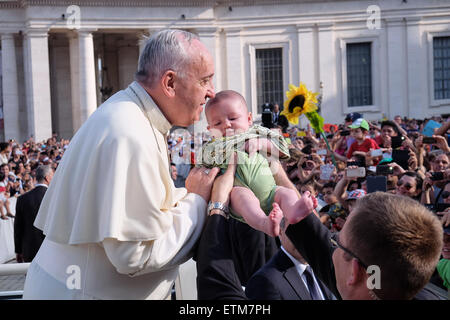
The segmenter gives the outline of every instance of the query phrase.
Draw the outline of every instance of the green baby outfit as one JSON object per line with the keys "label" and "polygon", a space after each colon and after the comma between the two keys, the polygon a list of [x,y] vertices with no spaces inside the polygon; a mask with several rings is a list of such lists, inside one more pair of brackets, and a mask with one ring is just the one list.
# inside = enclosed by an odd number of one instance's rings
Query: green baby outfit
{"label": "green baby outfit", "polygon": [[[267,160],[264,156],[257,152],[250,157],[244,150],[245,142],[251,139],[258,138],[265,138],[271,141],[272,145],[279,151],[279,157],[285,159],[289,158],[289,152],[288,145],[283,137],[277,133],[267,128],[258,125],[254,125],[246,132],[228,137],[223,137],[207,143],[202,148],[201,157],[197,163],[209,168],[216,167],[220,167],[223,174],[228,166],[228,160],[232,154],[236,150],[238,163],[234,181],[234,186],[246,187],[252,191],[258,199],[262,210],[268,215],[272,209],[272,204],[274,200],[275,191],[277,186]],[[240,221],[245,222],[242,217],[230,210],[232,216]]]}

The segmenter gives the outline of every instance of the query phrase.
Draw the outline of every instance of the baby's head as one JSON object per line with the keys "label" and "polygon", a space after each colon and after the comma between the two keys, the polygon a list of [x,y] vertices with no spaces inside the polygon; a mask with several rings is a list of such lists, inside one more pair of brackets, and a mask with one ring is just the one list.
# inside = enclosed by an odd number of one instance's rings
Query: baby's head
{"label": "baby's head", "polygon": [[219,137],[229,136],[247,131],[253,123],[251,112],[248,112],[245,100],[239,93],[231,90],[225,90],[216,94],[215,97],[209,100],[205,108],[205,113],[208,124],[207,128],[215,138]]}

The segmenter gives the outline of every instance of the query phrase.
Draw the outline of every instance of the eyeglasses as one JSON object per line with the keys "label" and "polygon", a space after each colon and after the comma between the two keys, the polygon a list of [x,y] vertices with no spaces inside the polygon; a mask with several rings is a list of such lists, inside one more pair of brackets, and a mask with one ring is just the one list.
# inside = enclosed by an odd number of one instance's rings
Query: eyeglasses
{"label": "eyeglasses", "polygon": [[364,267],[364,269],[367,269],[367,265],[357,256],[351,251],[340,244],[338,234],[337,232],[330,237],[330,241],[331,243],[334,247],[338,247],[351,256],[357,260],[360,264],[360,265]]}
{"label": "eyeglasses", "polygon": [[[410,184],[408,183],[407,182],[404,186],[406,190],[409,190],[414,187]],[[402,181],[398,181],[397,186],[400,187],[404,184],[403,183]]]}
{"label": "eyeglasses", "polygon": [[450,192],[448,191],[444,191],[441,196],[442,196],[443,199],[445,199],[449,197],[450,196]]}

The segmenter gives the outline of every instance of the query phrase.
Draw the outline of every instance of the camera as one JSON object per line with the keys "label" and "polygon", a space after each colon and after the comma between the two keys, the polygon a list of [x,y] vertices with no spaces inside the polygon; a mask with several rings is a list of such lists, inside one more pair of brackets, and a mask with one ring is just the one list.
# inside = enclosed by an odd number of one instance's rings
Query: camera
{"label": "camera", "polygon": [[350,130],[344,130],[342,131],[341,131],[340,135],[343,136],[349,136],[350,134]]}
{"label": "camera", "polygon": [[391,137],[391,146],[393,149],[398,148],[402,145],[403,142],[406,138],[404,136],[400,135],[398,136]]}
{"label": "camera", "polygon": [[272,114],[273,109],[273,105],[269,103],[266,103],[262,105],[262,118],[261,118],[263,127],[272,128],[274,127],[273,122],[273,112]]}
{"label": "camera", "polygon": [[444,180],[444,173],[442,172],[432,172],[431,178],[429,178],[433,181],[437,181]]}
{"label": "camera", "polygon": [[376,168],[376,175],[386,175],[393,174],[393,167],[386,165],[378,165]]}
{"label": "camera", "polygon": [[426,144],[432,144],[437,142],[436,138],[430,137],[423,137],[423,143]]}

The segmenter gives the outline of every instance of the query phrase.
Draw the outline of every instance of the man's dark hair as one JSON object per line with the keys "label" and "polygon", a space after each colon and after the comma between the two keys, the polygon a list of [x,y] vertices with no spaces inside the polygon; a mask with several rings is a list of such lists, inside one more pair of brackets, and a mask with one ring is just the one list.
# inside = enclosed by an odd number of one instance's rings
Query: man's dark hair
{"label": "man's dark hair", "polygon": [[9,143],[5,142],[0,142],[0,152],[5,150],[9,145]]}
{"label": "man's dark hair", "polygon": [[325,183],[322,188],[322,190],[326,188],[332,188],[334,191],[334,189],[336,185],[336,183],[332,181]]}
{"label": "man's dark hair", "polygon": [[381,129],[385,126],[389,126],[393,128],[393,130],[397,133],[395,134],[399,135],[401,134],[399,130],[397,125],[392,121],[388,120],[386,120],[381,123]]}

